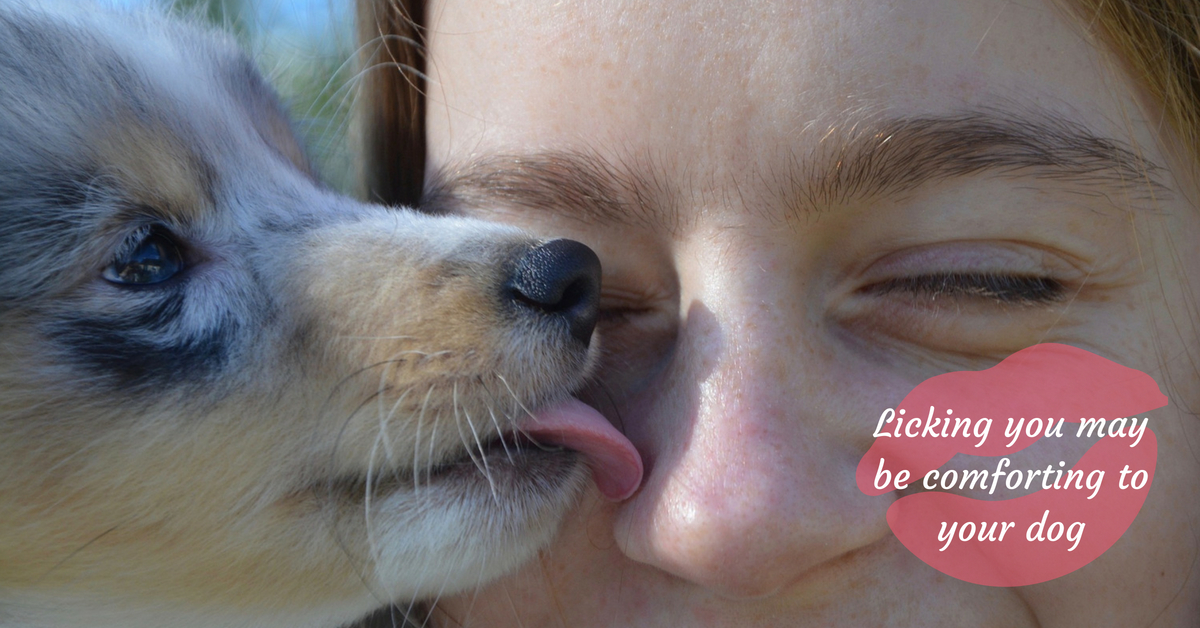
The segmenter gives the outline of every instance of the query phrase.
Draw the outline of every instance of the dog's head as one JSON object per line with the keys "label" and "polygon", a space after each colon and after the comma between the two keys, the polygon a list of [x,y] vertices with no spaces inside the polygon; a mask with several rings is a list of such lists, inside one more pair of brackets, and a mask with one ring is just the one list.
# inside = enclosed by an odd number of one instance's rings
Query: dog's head
{"label": "dog's head", "polygon": [[[0,7],[0,621],[125,625],[338,625],[388,600],[418,598],[467,587],[512,568],[546,542],[587,478],[585,459],[607,458],[611,468],[596,475],[615,495],[629,492],[639,470],[635,453],[595,412],[567,399],[589,373],[599,266],[589,249],[567,241],[544,242],[502,226],[364,205],[336,195],[316,183],[274,97],[236,46],[213,34],[151,16],[76,12],[38,4],[6,3]],[[583,451],[530,445],[526,434]]]}

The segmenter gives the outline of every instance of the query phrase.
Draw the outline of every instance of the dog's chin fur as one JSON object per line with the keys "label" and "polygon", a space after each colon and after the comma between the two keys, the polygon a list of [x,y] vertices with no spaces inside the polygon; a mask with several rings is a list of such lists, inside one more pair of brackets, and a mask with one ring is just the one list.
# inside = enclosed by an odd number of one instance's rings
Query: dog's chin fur
{"label": "dog's chin fur", "polygon": [[[0,626],[246,627],[342,625],[393,601],[401,604],[469,588],[514,568],[545,544],[587,480],[586,467],[573,452],[532,448],[515,437],[529,411],[561,401],[582,384],[595,355],[561,326],[510,306],[499,287],[534,239],[510,228],[360,204],[324,190],[312,175],[273,95],[237,48],[219,35],[158,17],[10,0],[0,5]],[[130,236],[145,226],[169,235],[185,261],[182,272],[153,285],[122,285],[105,278]]]}

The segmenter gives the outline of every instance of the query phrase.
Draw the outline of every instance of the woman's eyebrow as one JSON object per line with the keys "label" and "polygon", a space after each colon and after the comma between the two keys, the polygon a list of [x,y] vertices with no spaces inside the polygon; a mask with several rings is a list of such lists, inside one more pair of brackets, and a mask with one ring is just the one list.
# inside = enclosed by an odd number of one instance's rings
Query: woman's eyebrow
{"label": "woman's eyebrow", "polygon": [[490,154],[439,170],[427,186],[421,204],[422,209],[436,213],[453,212],[464,207],[479,208],[505,204],[558,213],[569,207],[570,214],[586,222],[627,223],[651,219],[649,213],[655,208],[661,213],[669,194],[638,173],[645,173],[653,177],[660,169],[652,166],[636,167],[626,162],[614,163],[593,152],[573,151],[540,151],[528,154]]}
{"label": "woman's eyebrow", "polygon": [[794,189],[811,208],[819,209],[857,199],[909,191],[924,184],[983,173],[1048,180],[1089,193],[1097,193],[1097,185],[1105,191],[1139,198],[1164,197],[1169,189],[1161,180],[1163,169],[1123,142],[1096,134],[1078,123],[1044,111],[1035,115],[1020,115],[997,108],[946,116],[929,116],[892,119],[878,124],[860,124],[845,130],[832,128],[809,157],[794,161],[790,179],[799,185]]}
{"label": "woman's eyebrow", "polygon": [[[1120,141],[1093,133],[1077,123],[1046,113],[1025,117],[1001,110],[979,110],[956,115],[896,118],[831,128],[807,154],[791,153],[784,169],[758,175],[787,206],[801,213],[827,209],[857,200],[905,192],[932,182],[981,174],[1046,180],[1086,195],[1118,195],[1121,200],[1165,199],[1170,191],[1161,179],[1164,169]],[[452,211],[456,206],[487,207],[503,204],[573,216],[587,223],[634,223],[650,221],[675,225],[673,195],[663,182],[671,180],[647,159],[632,163],[611,161],[589,151],[541,151],[528,154],[491,154],[438,171],[428,187],[424,204],[434,211]]]}

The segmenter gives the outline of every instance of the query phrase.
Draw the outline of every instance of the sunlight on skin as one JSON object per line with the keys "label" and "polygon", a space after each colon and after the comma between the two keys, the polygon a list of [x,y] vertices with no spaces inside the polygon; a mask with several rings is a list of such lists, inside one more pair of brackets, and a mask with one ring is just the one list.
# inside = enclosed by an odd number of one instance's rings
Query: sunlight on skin
{"label": "sunlight on skin", "polygon": [[[1157,135],[1157,118],[1116,63],[1089,41],[1079,20],[1048,4],[939,0],[900,3],[774,2],[721,3],[522,0],[487,4],[442,0],[430,6],[429,177],[460,210],[583,241],[598,250],[604,265],[607,358],[593,402],[622,425],[647,462],[642,491],[619,505],[587,499],[541,559],[508,579],[439,604],[435,617],[469,626],[1046,626],[1186,626],[1200,618],[1200,579],[1194,576],[1200,513],[1200,466],[1191,444],[1200,441],[1200,378],[1193,366],[1199,344],[1186,295],[1200,295],[1200,220],[1190,170]],[[1072,344],[1153,376],[1172,402],[1149,415],[1160,445],[1155,487],[1129,533],[1089,567],[1045,584],[1016,589],[981,587],[946,577],[915,559],[893,537],[883,517],[894,496],[866,497],[855,488],[855,471],[879,415],[925,378],[947,371],[984,368],[1039,341]],[[1021,149],[1032,145],[1055,158],[1038,166]],[[973,154],[991,162],[964,167]],[[503,193],[485,184],[503,179]]]}

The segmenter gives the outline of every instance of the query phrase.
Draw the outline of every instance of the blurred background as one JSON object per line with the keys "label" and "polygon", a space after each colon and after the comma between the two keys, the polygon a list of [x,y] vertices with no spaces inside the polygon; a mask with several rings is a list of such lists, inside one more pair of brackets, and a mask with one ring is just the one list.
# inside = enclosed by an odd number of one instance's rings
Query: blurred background
{"label": "blurred background", "polygon": [[334,189],[353,195],[358,193],[357,158],[351,148],[353,132],[350,115],[353,102],[356,70],[353,16],[353,0],[107,0],[113,4],[130,8],[159,7],[173,13],[203,20],[234,34],[281,96],[320,176]]}

